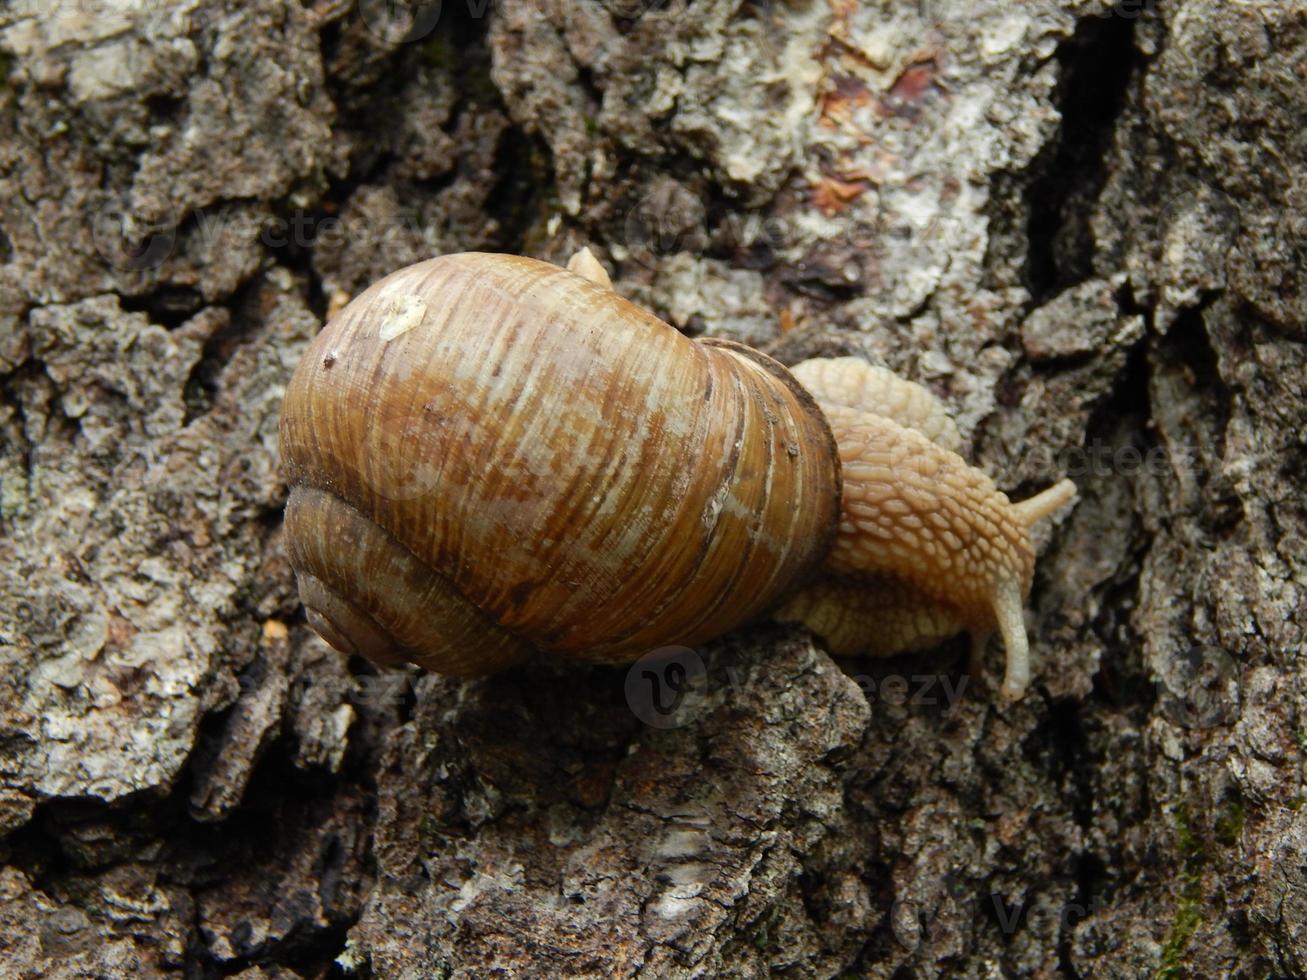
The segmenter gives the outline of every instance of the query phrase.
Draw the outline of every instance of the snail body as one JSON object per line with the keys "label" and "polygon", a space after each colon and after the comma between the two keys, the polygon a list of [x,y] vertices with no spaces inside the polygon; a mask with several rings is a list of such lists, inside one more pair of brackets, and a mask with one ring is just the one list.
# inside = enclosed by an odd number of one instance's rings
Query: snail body
{"label": "snail body", "polygon": [[625,662],[661,645],[702,643],[766,612],[811,626],[838,653],[889,653],[926,646],[966,629],[980,639],[1001,630],[1008,648],[1007,694],[1018,694],[1029,678],[1022,610],[1034,566],[1027,526],[1075,494],[1067,480],[1024,504],[1012,504],[984,475],[961,460],[956,426],[929,392],[894,375],[847,358],[804,362],[791,372],[760,353],[729,342],[692,340],[613,292],[603,268],[584,250],[565,269],[518,256],[466,253],[427,260],[382,278],[341,310],[311,345],[288,386],[281,424],[281,453],[291,488],[286,514],[287,546],[310,624],[333,646],[384,663],[408,662],[458,676],[486,673],[542,652],[595,662]]}
{"label": "snail body", "polygon": [[[1075,484],[1065,479],[1024,502],[1013,503],[985,475],[948,446],[961,443],[955,426],[934,397],[919,386],[850,358],[802,362],[794,372],[814,392],[832,426],[842,461],[843,498],[840,529],[820,578],[775,613],[778,620],[802,622],[823,638],[833,653],[885,655],[928,648],[960,632],[971,632],[975,662],[994,631],[1002,634],[1006,649],[1005,695],[1016,697],[1029,683],[1028,642],[1023,621],[1023,603],[1033,580],[1034,553],[1028,529],[1076,496]],[[857,403],[872,405],[876,412],[852,407]]]}

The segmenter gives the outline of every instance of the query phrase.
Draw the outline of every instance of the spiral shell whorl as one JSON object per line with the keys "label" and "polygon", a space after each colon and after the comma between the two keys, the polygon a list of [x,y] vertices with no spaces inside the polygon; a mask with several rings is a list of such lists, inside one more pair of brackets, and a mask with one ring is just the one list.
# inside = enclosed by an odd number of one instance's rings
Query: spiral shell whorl
{"label": "spiral shell whorl", "polygon": [[309,625],[341,652],[362,655],[377,663],[395,665],[408,661],[445,674],[471,676],[491,672],[527,658],[533,651],[530,644],[495,625],[455,590],[447,580],[427,567],[393,537],[353,507],[327,492],[299,486],[292,492],[284,518],[290,551]]}
{"label": "spiral shell whorl", "polygon": [[[283,414],[281,455],[296,493],[318,493],[346,510],[299,524],[328,542],[291,547],[298,573],[329,581],[306,564],[313,555],[340,565],[332,591],[367,614],[356,631],[369,644],[368,625],[388,590],[350,584],[349,577],[383,567],[336,556],[330,538],[357,518],[377,530],[356,532],[396,559],[424,590],[432,577],[516,645],[492,641],[487,670],[532,648],[597,661],[621,661],[663,644],[703,642],[755,616],[788,592],[826,556],[839,508],[839,463],[829,426],[814,402],[785,371],[760,354],[694,342],[603,286],[545,263],[519,257],[470,253],[429,260],[390,275],[353,300],[314,342],[291,381]],[[432,650],[402,639],[399,656],[447,672],[462,672],[469,650],[449,650],[448,625],[434,630]],[[317,612],[340,632],[353,613],[342,604]],[[402,609],[385,614],[408,627],[415,621]],[[328,505],[310,497],[314,516]]]}

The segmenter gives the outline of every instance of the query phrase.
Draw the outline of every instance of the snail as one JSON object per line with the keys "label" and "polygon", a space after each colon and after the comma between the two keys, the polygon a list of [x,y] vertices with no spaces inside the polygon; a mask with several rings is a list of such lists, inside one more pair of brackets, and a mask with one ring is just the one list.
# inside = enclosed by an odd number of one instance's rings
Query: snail
{"label": "snail", "polygon": [[598,663],[626,663],[659,646],[700,644],[764,614],[809,626],[838,655],[923,649],[965,630],[981,645],[996,630],[1006,644],[1005,695],[1018,696],[1030,680],[1022,604],[1031,584],[1034,558],[1028,528],[1076,494],[1068,480],[1016,505],[960,456],[959,430],[926,389],[853,358],[817,359],[787,369],[758,351],[728,341],[690,338],[615,293],[603,267],[584,249],[564,268],[520,256],[468,252],[429,259],[385,276],[343,307],[311,344],[287,385],[279,445],[290,489],[285,515],[286,543],[308,622],[331,646],[385,664],[409,663],[462,677],[486,673],[542,653]]}

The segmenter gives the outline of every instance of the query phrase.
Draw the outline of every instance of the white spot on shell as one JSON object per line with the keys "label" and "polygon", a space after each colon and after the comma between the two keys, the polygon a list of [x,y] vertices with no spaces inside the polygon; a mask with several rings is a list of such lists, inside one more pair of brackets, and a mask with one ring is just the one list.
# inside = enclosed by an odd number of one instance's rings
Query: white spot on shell
{"label": "white spot on shell", "polygon": [[422,322],[427,312],[427,303],[416,294],[403,293],[390,296],[381,323],[379,334],[382,341],[388,342],[411,330]]}

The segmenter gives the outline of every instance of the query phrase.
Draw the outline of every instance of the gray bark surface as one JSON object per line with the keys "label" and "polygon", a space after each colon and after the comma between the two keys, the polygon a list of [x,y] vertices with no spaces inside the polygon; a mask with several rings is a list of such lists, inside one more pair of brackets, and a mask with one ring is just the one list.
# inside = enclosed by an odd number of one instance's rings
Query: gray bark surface
{"label": "gray bark surface", "polygon": [[[840,0],[445,0],[407,20],[386,2],[16,0],[0,7],[0,969],[4,977],[943,976],[1246,977],[1307,974],[1307,495],[1307,6],[1300,0],[933,0],[917,3]],[[1037,668],[1029,696],[1000,703],[996,653],[969,675],[964,642],[885,661],[834,661],[801,630],[758,624],[694,652],[707,673],[679,715],[654,715],[624,669],[535,664],[478,681],[382,672],[330,650],[304,626],[282,538],[276,423],[288,374],[328,314],[378,276],[433,254],[479,248],[563,260],[591,244],[622,292],[688,332],[741,339],[790,362],[815,353],[858,352],[928,386],[954,410],[973,459],[1017,498],[1070,474],[1081,499],[1037,534],[1041,554],[1027,616]]]}

